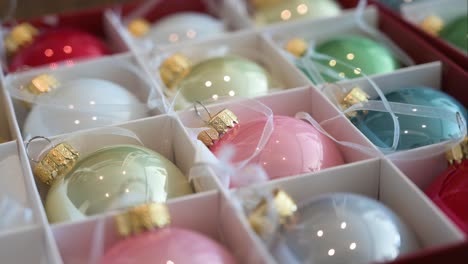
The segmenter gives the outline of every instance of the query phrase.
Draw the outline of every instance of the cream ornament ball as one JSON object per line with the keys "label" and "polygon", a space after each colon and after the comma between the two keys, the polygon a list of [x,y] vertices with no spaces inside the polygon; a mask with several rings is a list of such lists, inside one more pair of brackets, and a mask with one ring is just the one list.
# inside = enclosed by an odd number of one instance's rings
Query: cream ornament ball
{"label": "cream ornament ball", "polygon": [[105,126],[145,117],[148,115],[148,108],[134,95],[123,87],[110,81],[98,79],[85,78],[67,81],[51,92],[40,96],[27,117],[23,129],[23,136],[26,138],[39,135],[44,136],[52,136],[96,127]]}
{"label": "cream ornament ball", "polygon": [[152,45],[156,45],[177,43],[195,39],[201,39],[221,34],[226,30],[223,22],[209,15],[195,12],[182,12],[165,17],[150,26],[143,26],[143,29],[135,24],[130,23],[129,30],[134,36],[143,36],[145,40],[150,40]]}

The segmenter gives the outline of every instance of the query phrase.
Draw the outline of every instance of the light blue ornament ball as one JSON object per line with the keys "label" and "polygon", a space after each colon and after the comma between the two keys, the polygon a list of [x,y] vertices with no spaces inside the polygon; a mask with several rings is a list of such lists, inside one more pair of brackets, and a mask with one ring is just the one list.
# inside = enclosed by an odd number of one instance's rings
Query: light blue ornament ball
{"label": "light blue ornament ball", "polygon": [[[442,142],[456,137],[461,132],[458,124],[452,120],[408,115],[396,114],[399,121],[400,129],[400,139],[396,150],[406,150]],[[423,106],[443,108],[447,110],[460,113],[467,120],[467,110],[456,99],[440,91],[426,87],[412,87],[403,89],[386,94],[386,97],[389,102],[403,103]],[[394,124],[390,114],[386,112],[371,111],[367,114],[361,113],[351,120],[361,132],[372,142],[377,146],[383,148],[388,148],[392,146],[394,135]]]}

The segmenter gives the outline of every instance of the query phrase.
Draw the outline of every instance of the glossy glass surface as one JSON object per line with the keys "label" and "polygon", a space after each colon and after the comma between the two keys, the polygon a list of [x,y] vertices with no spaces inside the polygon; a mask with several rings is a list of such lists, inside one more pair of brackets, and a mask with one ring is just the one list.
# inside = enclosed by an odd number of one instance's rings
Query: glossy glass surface
{"label": "glossy glass surface", "polygon": [[[405,150],[442,142],[454,137],[459,134],[460,130],[457,123],[445,120],[397,114],[400,127],[400,139],[397,150]],[[387,101],[394,102],[425,106],[439,107],[462,114],[466,120],[467,114],[466,109],[458,102],[453,98],[443,92],[425,87],[414,87],[400,90],[386,94]],[[394,132],[394,128],[393,121],[389,113],[372,111],[365,115],[360,115],[352,120],[356,127],[378,147],[390,147],[393,142]]]}
{"label": "glossy glass surface", "polygon": [[461,164],[456,164],[448,168],[446,172],[445,172],[435,179],[431,185],[426,189],[426,193],[438,207],[448,215],[459,227],[462,230],[468,235],[468,164],[468,160],[464,160]]}
{"label": "glossy glass surface", "polygon": [[194,66],[189,74],[178,86],[186,100],[193,102],[198,100],[203,101],[211,98],[216,99],[220,96],[241,96],[246,97],[263,94],[267,92],[269,86],[270,80],[268,72],[262,67],[253,61],[243,58],[235,56],[227,56],[223,57],[219,57],[206,60]]}
{"label": "glossy glass surface", "polygon": [[341,10],[338,4],[332,0],[285,0],[281,1],[277,1],[277,4],[271,4],[267,7],[259,8],[255,11],[254,19],[258,25],[268,24],[285,21],[308,18],[317,18],[333,16],[340,14]]}
{"label": "glossy glass surface", "polygon": [[144,147],[128,145],[120,145],[103,148],[78,161],[74,168],[64,177],[58,178],[54,181],[47,195],[45,207],[50,222],[56,222],[81,219],[87,216],[102,213],[108,210],[128,207],[146,202],[164,202],[171,198],[193,193],[192,189],[187,179],[175,165],[163,156]]}
{"label": "glossy glass surface", "polygon": [[[24,137],[41,135],[42,136],[52,136],[65,133],[73,132],[79,130],[115,124],[135,119],[146,117],[148,109],[142,106],[141,102],[125,88],[115,83],[109,81],[98,79],[79,79],[66,82],[51,93],[42,95],[39,99],[39,104],[34,105],[26,119],[23,130]],[[107,109],[101,105],[107,105],[113,109]]]}
{"label": "glossy glass surface", "polygon": [[29,45],[19,50],[12,58],[10,62],[9,69],[11,71],[15,71],[25,66],[30,67],[43,65],[47,65],[52,69],[57,68],[57,62],[65,61],[66,65],[73,65],[77,59],[81,59],[99,57],[110,53],[108,49],[100,39],[88,33],[73,29],[58,29],[45,32],[36,38],[31,45]]}
{"label": "glossy glass surface", "polygon": [[232,264],[236,263],[234,258],[224,247],[213,240],[194,231],[171,227],[161,229],[145,233],[121,241],[117,243],[105,254],[100,263],[105,264],[135,263],[142,264],[176,264],[180,263],[203,264]]}
{"label": "glossy glass surface", "polygon": [[465,54],[468,53],[468,15],[464,15],[457,18],[446,25],[440,33],[440,37],[444,39],[458,48],[462,50]]}
{"label": "glossy glass surface", "polygon": [[222,34],[225,31],[223,22],[214,18],[214,17],[201,13],[191,12],[183,12],[165,17],[154,23],[147,38],[152,40],[155,45],[178,43],[195,39],[201,39]]}
{"label": "glossy glass surface", "polygon": [[[322,134],[311,125],[301,120],[285,116],[275,116],[273,121],[274,123],[274,129],[268,141],[262,151],[249,163],[259,164],[264,168],[268,176],[272,179],[318,171],[326,168],[340,165],[344,163],[343,157],[334,142]],[[250,157],[256,149],[262,135],[266,122],[265,120],[256,120],[241,124],[215,144],[211,149],[216,156],[224,144],[231,144],[236,148],[236,152],[233,161],[236,162],[242,161]],[[231,182],[231,187],[239,187],[234,185]]]}
{"label": "glossy glass surface", "polygon": [[[349,79],[362,77],[361,73],[368,75],[378,74],[391,72],[399,68],[399,64],[390,51],[386,47],[379,43],[366,37],[355,35],[348,35],[335,38],[319,44],[315,49],[315,53],[323,54],[335,58],[328,60],[314,60],[319,63],[330,69],[337,76],[322,75],[325,81],[329,82],[333,82],[344,79]],[[348,64],[351,68],[346,67],[343,63]]]}
{"label": "glossy glass surface", "polygon": [[[418,243],[412,231],[388,208],[375,200],[363,196],[346,193],[336,193],[321,196],[299,206],[298,215],[298,222],[293,226],[287,227],[280,233],[281,237],[273,253],[278,258],[280,263],[306,263],[335,264],[339,263],[360,264],[390,261],[402,255],[415,251],[418,247]],[[290,256],[284,252],[291,252]]]}

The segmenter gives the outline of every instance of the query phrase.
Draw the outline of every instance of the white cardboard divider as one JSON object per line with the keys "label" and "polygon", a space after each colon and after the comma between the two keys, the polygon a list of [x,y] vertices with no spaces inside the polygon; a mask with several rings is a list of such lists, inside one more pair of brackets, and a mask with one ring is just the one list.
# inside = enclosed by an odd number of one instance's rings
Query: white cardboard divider
{"label": "white cardboard divider", "polygon": [[[307,201],[318,195],[339,192],[348,192],[367,196],[378,200],[394,211],[415,233],[423,250],[463,241],[464,237],[463,233],[442,213],[402,174],[387,159],[375,159],[333,168],[326,171],[290,178],[280,179],[263,184],[236,191],[240,195],[244,193],[265,193],[276,188],[280,188],[286,191],[299,204]],[[259,237],[256,237],[257,242],[261,242]],[[247,223],[245,216],[242,220]]]}
{"label": "white cardboard divider", "polygon": [[[238,218],[236,213],[230,206],[224,197],[218,192],[213,191],[189,199],[167,202],[171,216],[171,226],[195,231],[200,233],[223,244],[237,259],[241,263],[265,263],[264,258],[256,248],[247,231],[242,225]],[[56,225],[52,227],[55,238],[59,246],[61,255],[64,262],[68,264],[83,263],[91,263],[90,258],[93,253],[99,258],[120,239],[115,231],[114,220],[115,212],[100,216],[89,218],[78,223],[68,223]],[[95,239],[100,236],[103,237],[101,241]],[[98,230],[104,230],[100,234]]]}
{"label": "white cardboard divider", "polygon": [[[35,77],[41,74],[47,73],[52,75],[60,81],[65,80],[69,81],[84,78],[93,78],[107,80],[115,83],[127,89],[139,99],[142,104],[147,103],[150,94],[154,97],[155,101],[163,102],[162,95],[159,90],[155,88],[150,79],[139,66],[139,63],[132,53],[109,56],[98,59],[79,62],[71,66],[64,67],[60,67],[56,69],[41,68],[19,73],[9,74],[5,79],[5,89],[18,89],[25,86]],[[16,99],[12,99],[14,107],[14,109],[10,109],[14,114],[13,118],[21,131],[26,118],[30,110],[24,103]],[[148,114],[155,115],[165,111],[165,109],[154,109]],[[160,108],[165,108],[162,104]]]}
{"label": "white cardboard divider", "polygon": [[450,23],[454,19],[462,15],[466,15],[468,8],[468,3],[464,0],[431,0],[429,1],[423,1],[412,3],[405,4],[401,6],[401,14],[403,18],[412,23],[418,25],[428,16],[433,15],[437,15],[443,20],[445,24]]}
{"label": "white cardboard divider", "polygon": [[180,53],[186,56],[195,64],[207,59],[231,54],[240,56],[254,61],[265,68],[270,74],[273,80],[273,86],[271,92],[281,89],[304,86],[308,82],[299,73],[291,71],[295,68],[276,51],[275,47],[269,43],[259,34],[255,31],[243,31],[230,34],[223,37],[215,38],[208,40],[201,40],[196,42],[186,43],[179,45],[165,47],[161,51],[148,54],[142,58],[144,63],[153,74],[154,78],[159,81],[161,88],[166,87],[161,81],[159,75],[159,68],[162,61],[173,53]]}
{"label": "white cardboard divider", "polygon": [[49,264],[58,264],[63,263],[58,259],[54,259],[49,252],[49,247],[43,227],[34,227],[0,237],[0,255],[2,264],[18,264],[26,263]]}
{"label": "white cardboard divider", "polygon": [[[10,127],[9,123],[10,123],[8,116],[10,112],[8,106],[6,97],[4,89],[2,83],[2,77],[0,76],[0,144],[11,140],[15,138],[14,136],[15,134]],[[0,71],[0,75],[3,75],[2,74]]]}
{"label": "white cardboard divider", "polygon": [[23,174],[23,167],[19,157],[16,140],[4,144],[0,144],[0,163],[2,166],[0,174],[0,182],[3,182],[0,186],[0,202],[4,202],[6,198],[10,201],[27,210],[31,210],[32,215],[31,222],[27,223],[28,219],[18,219],[15,223],[11,223],[7,230],[0,228],[0,236],[6,232],[11,232],[16,230],[38,225],[40,221],[36,216],[38,207],[37,209],[31,201],[32,198],[27,191],[26,182],[27,178]]}

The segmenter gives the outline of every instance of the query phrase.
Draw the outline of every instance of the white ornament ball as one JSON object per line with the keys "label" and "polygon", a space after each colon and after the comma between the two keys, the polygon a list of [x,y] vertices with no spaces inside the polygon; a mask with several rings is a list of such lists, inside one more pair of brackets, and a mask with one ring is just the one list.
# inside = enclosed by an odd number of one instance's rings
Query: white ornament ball
{"label": "white ornament ball", "polygon": [[147,39],[151,40],[153,45],[169,44],[182,42],[195,39],[201,39],[221,34],[225,31],[225,28],[223,22],[209,15],[193,12],[184,12],[171,15],[166,17],[153,24],[149,33],[148,34]]}
{"label": "white ornament ball", "polygon": [[76,79],[64,83],[55,90],[48,94],[41,95],[33,106],[25,122],[23,129],[23,137],[28,138],[35,136],[52,136],[66,133],[124,122],[130,120],[146,117],[148,113],[147,107],[134,95],[125,88],[115,83],[106,80],[96,79]]}

